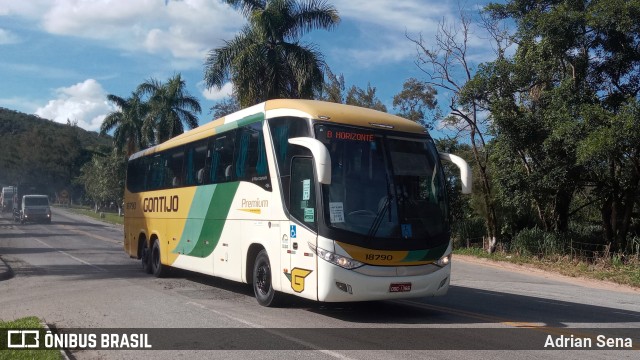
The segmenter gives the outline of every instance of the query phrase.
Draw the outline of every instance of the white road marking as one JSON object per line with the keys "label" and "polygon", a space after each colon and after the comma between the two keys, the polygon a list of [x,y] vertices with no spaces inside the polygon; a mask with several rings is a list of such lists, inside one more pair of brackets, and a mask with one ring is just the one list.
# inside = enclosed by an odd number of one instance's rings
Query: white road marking
{"label": "white road marking", "polygon": [[58,249],[37,238],[34,238],[35,240],[48,247],[55,250],[60,253],[69,257],[79,262],[92,267],[99,270],[103,272],[108,272],[108,270],[98,266],[92,264],[88,262],[78,258],[64,251]]}
{"label": "white road marking", "polygon": [[259,325],[227,314],[207,307],[201,304],[193,302],[187,302],[187,304],[193,305],[202,309],[210,311],[218,315],[223,316],[246,325],[253,328],[260,328],[272,334],[283,338],[290,341],[295,342],[306,347],[310,348],[335,358],[345,360],[355,360],[339,353],[333,351],[320,349],[316,345],[297,339],[296,339],[272,329],[263,328]]}

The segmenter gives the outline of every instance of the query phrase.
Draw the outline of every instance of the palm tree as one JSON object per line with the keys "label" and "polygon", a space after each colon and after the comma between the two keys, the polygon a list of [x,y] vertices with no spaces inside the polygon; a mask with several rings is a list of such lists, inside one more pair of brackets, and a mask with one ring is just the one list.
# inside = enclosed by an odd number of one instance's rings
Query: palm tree
{"label": "palm tree", "polygon": [[186,84],[179,73],[171,78],[164,84],[155,79],[151,79],[139,85],[138,90],[141,94],[145,94],[149,95],[148,105],[149,109],[143,128],[145,132],[154,131],[157,143],[163,142],[184,132],[184,125],[192,129],[198,126],[198,119],[195,114],[201,112],[201,107],[197,99],[189,94],[185,88]]}
{"label": "palm tree", "polygon": [[224,0],[229,4],[242,12],[249,22],[234,39],[225,42],[224,46],[210,51],[205,62],[205,81],[208,87],[221,88],[228,79],[232,81],[241,106],[245,107],[266,100],[276,98],[313,98],[314,94],[321,91],[324,77],[323,70],[327,68],[322,55],[314,45],[300,43],[299,38],[313,29],[332,29],[340,22],[336,8],[322,0]]}
{"label": "palm tree", "polygon": [[112,112],[107,115],[101,124],[100,131],[103,135],[114,129],[113,135],[114,139],[114,143],[118,151],[126,150],[126,155],[128,156],[139,150],[147,147],[152,139],[151,134],[143,132],[143,123],[148,111],[147,104],[141,99],[141,95],[137,92],[133,92],[130,98],[125,99],[111,94],[107,95],[107,99],[119,109]]}

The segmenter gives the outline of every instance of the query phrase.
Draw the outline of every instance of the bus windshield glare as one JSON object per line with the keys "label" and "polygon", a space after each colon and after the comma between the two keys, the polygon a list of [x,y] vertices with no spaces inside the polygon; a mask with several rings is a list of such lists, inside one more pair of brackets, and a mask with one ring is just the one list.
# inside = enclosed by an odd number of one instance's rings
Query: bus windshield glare
{"label": "bus windshield glare", "polygon": [[331,184],[322,187],[324,217],[327,226],[372,238],[402,239],[417,241],[424,240],[427,247],[430,239],[444,234],[449,231],[448,216],[443,173],[438,160],[438,154],[432,140],[427,135],[417,137],[401,136],[388,132],[325,124],[316,124],[316,137],[328,147],[331,156],[332,172]]}

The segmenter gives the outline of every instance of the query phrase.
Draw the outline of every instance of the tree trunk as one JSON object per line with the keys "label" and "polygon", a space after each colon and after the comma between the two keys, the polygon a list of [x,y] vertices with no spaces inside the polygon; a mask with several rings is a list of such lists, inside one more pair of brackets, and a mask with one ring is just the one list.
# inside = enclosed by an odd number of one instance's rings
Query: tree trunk
{"label": "tree trunk", "polygon": [[488,241],[487,250],[490,254],[494,252],[497,244],[497,218],[494,204],[491,199],[491,188],[487,171],[487,163],[488,161],[486,152],[482,157],[475,140],[475,129],[473,126],[470,134],[473,153],[475,161],[478,166],[483,188],[483,199],[486,209],[485,221],[487,229]]}

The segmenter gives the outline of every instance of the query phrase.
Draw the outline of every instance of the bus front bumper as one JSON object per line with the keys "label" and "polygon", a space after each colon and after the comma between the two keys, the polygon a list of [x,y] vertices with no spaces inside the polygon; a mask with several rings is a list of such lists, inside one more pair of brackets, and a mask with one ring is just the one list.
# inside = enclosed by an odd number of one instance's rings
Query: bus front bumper
{"label": "bus front bumper", "polygon": [[318,282],[318,300],[329,302],[343,302],[400,299],[446,295],[449,287],[451,270],[451,264],[441,267],[434,265],[426,265],[433,268],[424,274],[405,276],[375,276],[375,267],[371,267],[373,275],[364,274],[355,270],[348,270],[318,258],[318,276],[327,280]]}

